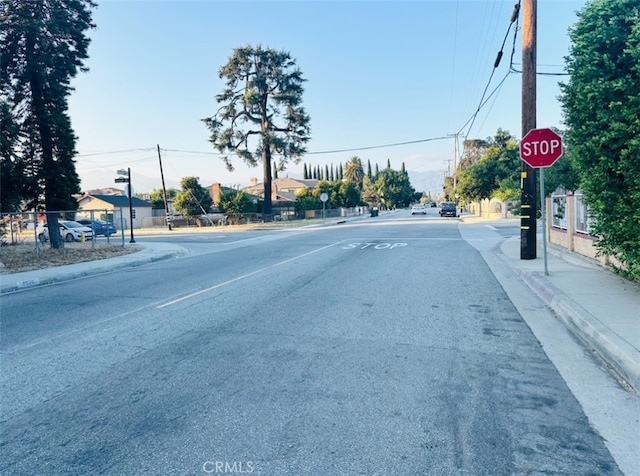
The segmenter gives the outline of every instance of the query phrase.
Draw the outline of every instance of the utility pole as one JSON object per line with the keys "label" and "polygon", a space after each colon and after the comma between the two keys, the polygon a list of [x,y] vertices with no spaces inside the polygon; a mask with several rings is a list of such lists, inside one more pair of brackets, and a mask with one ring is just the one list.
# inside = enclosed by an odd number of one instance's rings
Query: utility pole
{"label": "utility pole", "polygon": [[458,202],[456,190],[457,188],[457,153],[458,137],[458,133],[453,134],[454,139],[454,143],[453,174],[453,189],[454,201],[457,207]]}
{"label": "utility pole", "polygon": [[164,205],[165,209],[166,219],[169,231],[172,230],[171,226],[171,222],[169,212],[167,196],[164,178],[160,151],[159,144],[157,144],[157,150],[159,161],[160,167],[161,179],[163,194]]}
{"label": "utility pole", "polygon": [[[536,128],[536,104],[537,18],[537,0],[523,0],[523,22],[522,81],[522,138],[530,131]],[[536,170],[521,160],[521,235],[520,258],[524,260],[536,259],[537,229]]]}

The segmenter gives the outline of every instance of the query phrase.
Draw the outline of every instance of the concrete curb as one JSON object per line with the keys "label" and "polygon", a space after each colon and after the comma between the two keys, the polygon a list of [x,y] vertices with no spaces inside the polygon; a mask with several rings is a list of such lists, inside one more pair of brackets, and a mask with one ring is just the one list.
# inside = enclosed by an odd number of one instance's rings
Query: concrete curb
{"label": "concrete curb", "polygon": [[180,256],[186,253],[186,249],[173,248],[165,250],[154,250],[144,249],[132,254],[104,260],[73,264],[65,266],[44,269],[33,272],[20,273],[23,279],[13,280],[11,275],[0,276],[0,294],[18,291],[33,287],[42,286],[66,281],[74,279],[88,277],[124,268],[141,266],[155,262]]}
{"label": "concrete curb", "polygon": [[604,362],[609,366],[636,391],[640,391],[640,353],[626,342],[590,313],[537,272],[532,272],[514,267],[516,273],[556,314],[569,330]]}

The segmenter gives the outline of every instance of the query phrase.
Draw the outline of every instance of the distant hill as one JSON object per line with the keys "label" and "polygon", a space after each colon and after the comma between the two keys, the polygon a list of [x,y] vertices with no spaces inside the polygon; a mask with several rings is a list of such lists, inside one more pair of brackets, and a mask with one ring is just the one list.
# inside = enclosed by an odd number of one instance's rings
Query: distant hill
{"label": "distant hill", "polygon": [[439,196],[443,193],[443,189],[444,171],[431,171],[419,172],[408,170],[410,181],[413,188],[418,192],[431,193],[431,195]]}

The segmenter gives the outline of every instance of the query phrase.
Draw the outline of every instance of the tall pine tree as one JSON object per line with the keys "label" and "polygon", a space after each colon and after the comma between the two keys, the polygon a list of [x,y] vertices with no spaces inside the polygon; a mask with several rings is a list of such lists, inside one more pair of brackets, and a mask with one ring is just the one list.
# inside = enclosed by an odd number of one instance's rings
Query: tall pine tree
{"label": "tall pine tree", "polygon": [[[88,57],[89,39],[85,32],[95,26],[92,22],[91,11],[97,4],[91,0],[4,0],[0,5],[1,30],[0,39],[3,50],[0,59],[0,102],[8,106],[15,127],[19,129],[19,139],[11,144],[9,153],[2,155],[2,159],[22,163],[24,172],[21,178],[32,197],[26,208],[44,209],[49,212],[77,209],[77,203],[72,196],[80,191],[80,181],[76,171],[74,158],[76,140],[68,113],[68,97],[73,89],[70,83],[79,71],[87,71],[84,62]],[[58,213],[47,213],[49,230],[58,230]],[[62,244],[58,233],[49,233],[52,247],[59,248]]]}
{"label": "tall pine tree", "polygon": [[210,141],[215,149],[219,151],[229,170],[233,170],[230,155],[239,156],[248,166],[256,166],[262,161],[264,180],[263,219],[271,221],[272,205],[271,189],[272,173],[272,158],[278,155],[282,170],[290,160],[297,164],[306,150],[305,144],[310,138],[309,117],[302,106],[303,84],[306,81],[289,52],[263,48],[259,45],[236,48],[226,64],[219,69],[219,77],[227,82],[224,91],[215,97],[220,107],[214,116],[203,119],[211,134]]}

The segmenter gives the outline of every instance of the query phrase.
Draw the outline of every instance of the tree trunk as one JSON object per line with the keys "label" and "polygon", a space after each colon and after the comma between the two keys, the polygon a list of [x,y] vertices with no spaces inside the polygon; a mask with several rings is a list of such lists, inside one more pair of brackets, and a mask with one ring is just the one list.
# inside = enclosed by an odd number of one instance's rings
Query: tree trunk
{"label": "tree trunk", "polygon": [[263,144],[264,147],[263,152],[263,162],[264,184],[264,198],[262,215],[263,213],[263,221],[268,222],[272,221],[272,189],[271,166],[271,157],[270,144]]}
{"label": "tree trunk", "polygon": [[[55,168],[53,148],[53,139],[46,108],[39,70],[36,59],[35,46],[36,40],[32,34],[28,34],[26,38],[26,56],[33,111],[36,121],[40,136],[40,142],[42,157],[42,169],[44,177],[44,184],[45,206],[47,212],[53,211],[50,208],[49,198],[53,194],[48,192],[56,189],[56,177],[53,172]],[[52,248],[58,249],[62,247],[62,242],[58,228],[58,217],[57,213],[51,214],[47,213],[47,221],[49,232],[49,237]]]}

